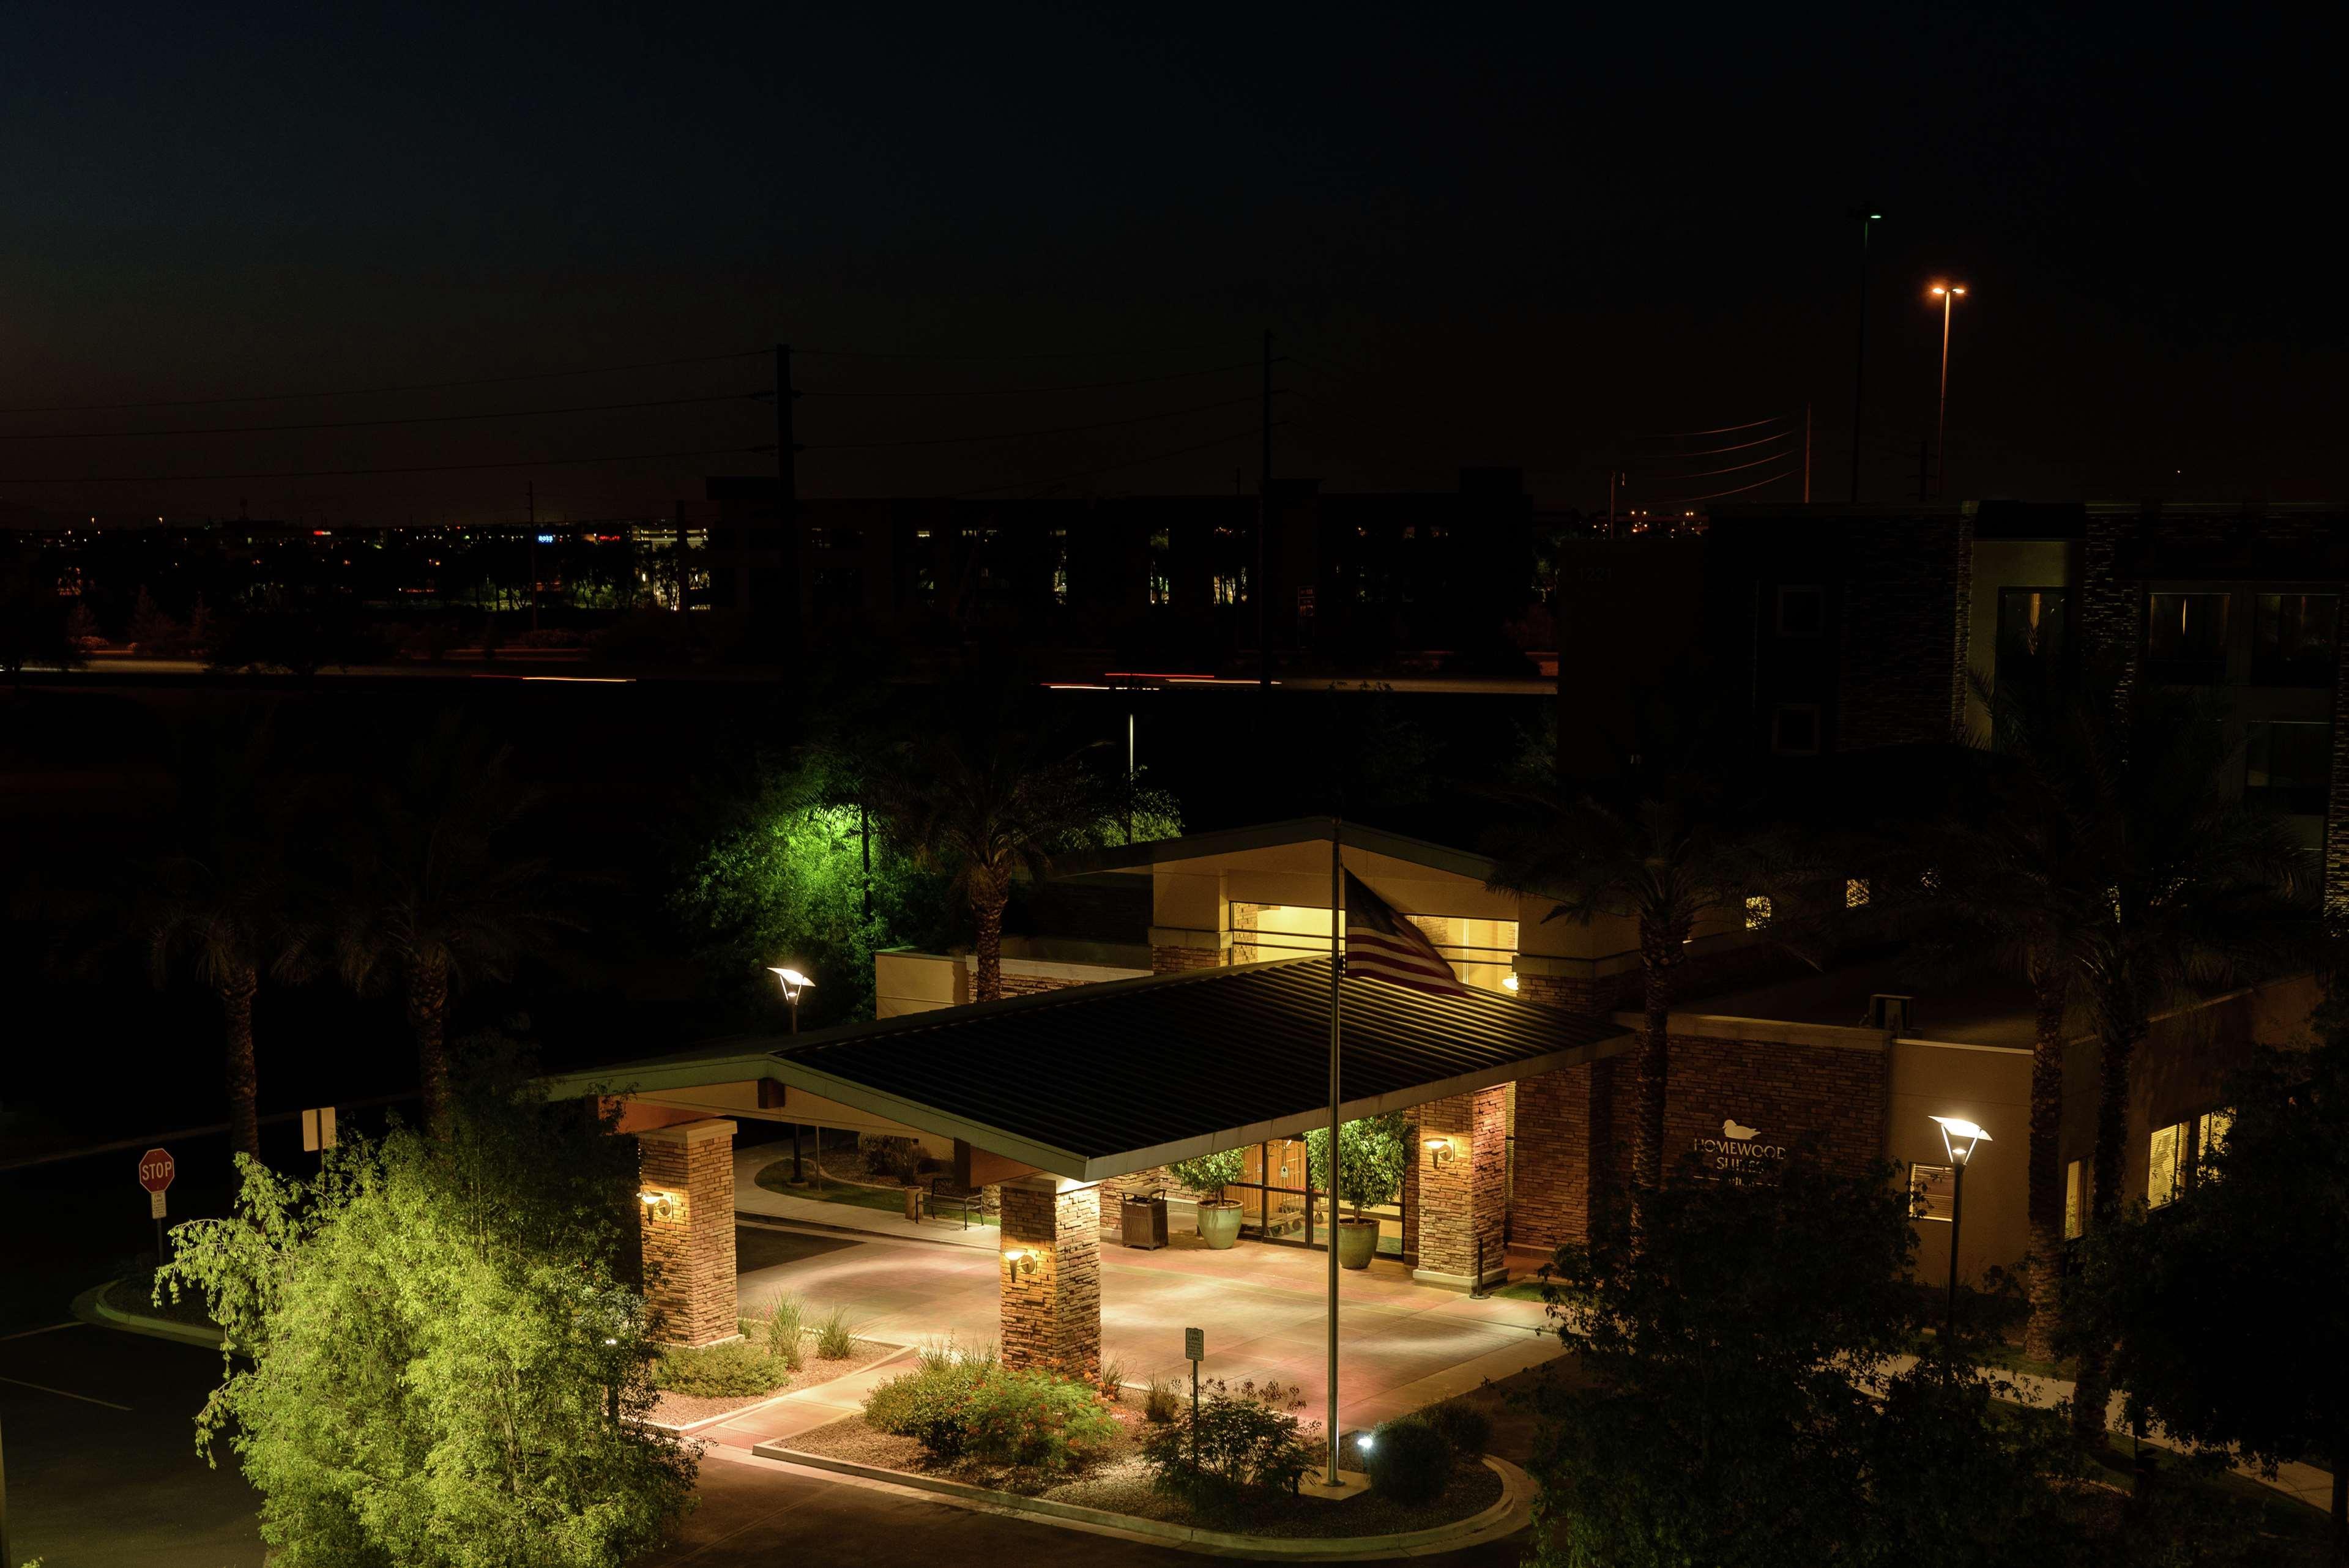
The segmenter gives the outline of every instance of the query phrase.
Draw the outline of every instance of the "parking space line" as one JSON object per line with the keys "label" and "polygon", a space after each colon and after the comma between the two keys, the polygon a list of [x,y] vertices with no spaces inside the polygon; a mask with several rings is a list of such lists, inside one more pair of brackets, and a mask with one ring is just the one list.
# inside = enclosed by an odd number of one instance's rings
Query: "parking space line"
{"label": "parking space line", "polygon": [[128,1413],[132,1411],[130,1407],[20,1379],[0,1376],[0,1382],[25,1387]]}
{"label": "parking space line", "polygon": [[85,1326],[78,1319],[0,1336],[0,1342],[5,1342],[68,1328]]}

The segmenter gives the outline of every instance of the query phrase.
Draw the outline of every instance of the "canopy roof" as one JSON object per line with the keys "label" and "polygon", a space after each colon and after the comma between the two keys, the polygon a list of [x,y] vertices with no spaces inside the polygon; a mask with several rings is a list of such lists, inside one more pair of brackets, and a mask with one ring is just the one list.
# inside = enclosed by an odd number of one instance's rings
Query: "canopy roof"
{"label": "canopy roof", "polygon": [[[1294,1136],[1328,1117],[1330,959],[1318,956],[1106,983],[786,1037],[725,1040],[697,1050],[554,1078],[554,1095],[652,1093],[766,1078],[1074,1180],[1092,1181],[1269,1138]],[[1615,1053],[1630,1042],[1621,1026],[1478,991],[1465,997],[1437,996],[1365,978],[1341,981],[1343,1117],[1376,1115]]]}

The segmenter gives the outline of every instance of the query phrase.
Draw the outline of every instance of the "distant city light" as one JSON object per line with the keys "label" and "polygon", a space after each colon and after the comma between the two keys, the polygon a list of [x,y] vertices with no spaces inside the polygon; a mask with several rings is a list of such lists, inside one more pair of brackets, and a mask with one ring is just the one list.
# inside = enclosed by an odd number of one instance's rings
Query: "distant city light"
{"label": "distant city light", "polygon": [[554,542],[554,536],[551,533],[539,533],[536,537],[537,542],[550,544]]}

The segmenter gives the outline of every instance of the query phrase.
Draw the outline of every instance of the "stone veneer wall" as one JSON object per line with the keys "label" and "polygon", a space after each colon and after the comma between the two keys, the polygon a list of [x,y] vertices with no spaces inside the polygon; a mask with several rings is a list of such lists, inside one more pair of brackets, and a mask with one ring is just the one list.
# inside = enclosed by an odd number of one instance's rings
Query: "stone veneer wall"
{"label": "stone veneer wall", "polygon": [[1621,1057],[1559,1068],[1518,1081],[1516,1107],[1516,1168],[1511,1210],[1510,1240],[1517,1244],[1547,1249],[1588,1240],[1610,1185],[1611,1099]]}
{"label": "stone veneer wall", "polygon": [[1216,948],[1173,945],[1152,945],[1152,966],[1154,974],[1166,974],[1224,966],[1223,950]]}
{"label": "stone veneer wall", "polygon": [[1032,1271],[999,1263],[1001,1359],[1008,1367],[1048,1367],[1071,1376],[1098,1377],[1100,1363],[1100,1264],[1102,1192],[1097,1185],[1054,1191],[1051,1178],[1026,1178],[1002,1185],[1001,1245],[1003,1255],[1022,1247],[1036,1254]]}
{"label": "stone veneer wall", "polygon": [[[1406,1240],[1407,1257],[1420,1274],[1465,1284],[1476,1281],[1480,1252],[1485,1280],[1506,1276],[1506,1264],[1504,1231],[1508,1211],[1507,1088],[1500,1085],[1425,1103],[1414,1109],[1413,1159],[1415,1192],[1407,1193],[1407,1212],[1416,1219]],[[1452,1153],[1440,1168],[1433,1163],[1424,1140],[1439,1137],[1451,1139]]]}
{"label": "stone veneer wall", "polygon": [[1884,1160],[1891,1061],[1889,1043],[1870,1047],[1675,1035],[1671,1036],[1664,1151],[1667,1172],[1675,1169],[1698,1139],[1718,1139],[1724,1118],[1758,1130],[1754,1143],[1790,1147],[1806,1133],[1818,1138],[1821,1155],[1830,1166],[1857,1175]]}
{"label": "stone veneer wall", "polygon": [[713,1119],[637,1132],[641,1189],[683,1195],[683,1213],[661,1220],[652,1206],[639,1202],[640,1235],[651,1336],[663,1343],[701,1346],[738,1336],[732,1120]]}
{"label": "stone veneer wall", "polygon": [[1840,696],[1827,743],[1837,751],[1949,740],[1963,707],[1972,538],[1971,521],[1953,516],[1857,521],[1843,531],[1847,587],[1843,598]]}

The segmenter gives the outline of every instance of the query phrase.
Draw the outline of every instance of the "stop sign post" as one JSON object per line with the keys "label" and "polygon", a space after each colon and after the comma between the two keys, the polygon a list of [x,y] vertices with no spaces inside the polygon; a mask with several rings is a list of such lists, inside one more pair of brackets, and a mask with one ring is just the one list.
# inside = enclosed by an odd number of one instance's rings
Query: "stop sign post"
{"label": "stop sign post", "polygon": [[163,1222],[166,1213],[166,1192],[176,1174],[175,1161],[167,1150],[153,1147],[140,1156],[138,1170],[139,1183],[150,1195],[150,1212],[156,1226],[156,1264],[160,1268],[165,1261]]}

